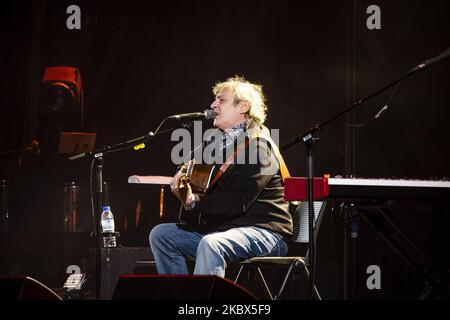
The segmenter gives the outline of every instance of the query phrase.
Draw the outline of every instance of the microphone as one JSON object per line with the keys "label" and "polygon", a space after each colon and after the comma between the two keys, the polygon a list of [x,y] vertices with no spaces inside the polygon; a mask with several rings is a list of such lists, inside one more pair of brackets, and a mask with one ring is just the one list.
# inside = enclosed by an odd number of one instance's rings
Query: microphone
{"label": "microphone", "polygon": [[218,114],[211,109],[207,109],[202,112],[198,112],[179,114],[170,116],[169,119],[184,120],[207,119],[214,119],[214,117]]}

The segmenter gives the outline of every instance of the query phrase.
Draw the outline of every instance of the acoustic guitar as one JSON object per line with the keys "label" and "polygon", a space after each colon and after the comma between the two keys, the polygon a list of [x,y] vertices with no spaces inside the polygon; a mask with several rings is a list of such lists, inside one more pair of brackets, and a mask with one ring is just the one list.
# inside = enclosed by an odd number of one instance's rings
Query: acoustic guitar
{"label": "acoustic guitar", "polygon": [[[211,185],[211,182],[214,170],[214,166],[206,164],[196,164],[194,159],[181,166],[181,175],[178,184],[178,188],[181,195],[188,185],[190,185],[193,193],[204,194],[208,189]],[[193,225],[198,225],[202,224],[200,215],[197,215],[192,212],[185,212],[183,205],[181,205],[179,215],[179,221],[185,223]]]}
{"label": "acoustic guitar", "polygon": [[180,168],[182,175],[180,176],[178,188],[181,189],[186,188],[188,183],[190,185],[193,193],[198,193],[202,194],[206,192],[210,185],[214,169],[214,165],[202,164],[196,164],[194,159],[183,165]]}

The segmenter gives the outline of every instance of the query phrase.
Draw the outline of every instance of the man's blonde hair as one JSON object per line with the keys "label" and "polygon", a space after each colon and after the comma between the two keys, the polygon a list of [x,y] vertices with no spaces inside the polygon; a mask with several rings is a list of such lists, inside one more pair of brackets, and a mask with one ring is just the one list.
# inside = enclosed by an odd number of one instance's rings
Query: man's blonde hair
{"label": "man's blonde hair", "polygon": [[265,103],[266,100],[261,85],[257,84],[253,84],[248,81],[244,78],[239,76],[234,76],[236,77],[228,78],[226,81],[218,83],[213,87],[213,91],[214,95],[218,94],[222,91],[227,89],[231,91],[233,95],[235,105],[242,101],[247,101],[250,107],[248,112],[248,116],[259,124],[263,124],[265,121],[267,113],[267,107]]}

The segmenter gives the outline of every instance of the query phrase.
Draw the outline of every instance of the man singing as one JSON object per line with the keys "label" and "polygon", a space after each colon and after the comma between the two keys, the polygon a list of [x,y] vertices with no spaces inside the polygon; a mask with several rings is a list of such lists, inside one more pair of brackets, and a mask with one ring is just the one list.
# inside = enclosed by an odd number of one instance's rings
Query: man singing
{"label": "man singing", "polygon": [[[251,83],[240,77],[234,77],[215,85],[213,91],[215,98],[210,107],[217,113],[213,126],[220,130],[220,139],[215,140],[223,151],[223,161],[217,161],[213,185],[203,194],[193,193],[189,184],[180,189],[181,170],[176,173],[171,183],[171,190],[179,198],[183,205],[183,217],[197,217],[191,220],[199,221],[198,225],[182,223],[167,223],[158,225],[150,231],[149,240],[159,274],[188,274],[185,258],[195,259],[194,275],[213,275],[224,277],[226,267],[229,262],[240,261],[257,256],[281,256],[287,254],[287,245],[283,239],[292,236],[292,220],[288,210],[288,203],[284,200],[283,179],[288,173],[277,147],[270,138],[269,130],[263,125],[266,118],[267,107],[261,86]],[[259,157],[252,157],[256,152]],[[233,161],[229,162],[230,155]]]}

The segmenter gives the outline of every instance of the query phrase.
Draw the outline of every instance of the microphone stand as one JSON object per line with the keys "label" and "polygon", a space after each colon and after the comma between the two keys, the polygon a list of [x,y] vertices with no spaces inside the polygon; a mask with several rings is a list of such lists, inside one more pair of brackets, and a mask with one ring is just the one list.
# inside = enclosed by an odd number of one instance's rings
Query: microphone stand
{"label": "microphone stand", "polygon": [[314,170],[314,148],[319,140],[319,132],[329,123],[355,109],[366,104],[366,102],[376,96],[418,72],[424,70],[430,66],[447,58],[450,56],[450,47],[442,53],[416,66],[403,76],[383,87],[377,91],[358,101],[354,104],[321,123],[315,125],[304,133],[299,135],[281,148],[281,150],[285,150],[290,147],[298,143],[303,142],[307,149],[307,179],[308,201],[308,215],[309,223],[308,227],[309,233],[309,256],[310,272],[309,291],[310,299],[313,299],[314,295],[315,271],[315,265],[316,261],[315,248],[316,247],[314,233],[314,220],[315,216],[314,211],[313,184]]}
{"label": "microphone stand", "polygon": [[[103,203],[103,174],[104,154],[126,150],[150,140],[156,136],[156,135],[175,130],[177,128],[173,128],[163,131],[159,131],[162,125],[170,117],[166,117],[159,125],[155,133],[151,132],[148,133],[143,136],[110,146],[105,146],[91,152],[86,152],[75,155],[68,158],[70,160],[77,160],[88,157],[93,159],[92,165],[95,164],[96,170],[96,206],[95,206],[97,214],[93,213],[94,232],[91,233],[91,237],[96,239],[96,299],[99,300],[101,293],[101,240],[100,219],[100,215],[102,211]],[[189,127],[191,122],[192,121],[186,121],[182,123],[182,127]],[[118,234],[116,231],[114,234]]]}
{"label": "microphone stand", "polygon": [[[110,146],[105,146],[91,152],[85,152],[69,157],[69,160],[76,160],[88,157],[93,159],[91,167],[91,175],[92,173],[92,166],[95,165],[96,179],[96,204],[95,206],[97,214],[93,213],[94,232],[91,233],[91,237],[96,240],[96,299],[99,300],[101,296],[101,240],[100,219],[100,215],[102,211],[103,203],[103,173],[104,155],[108,153],[129,149],[136,145],[143,143],[151,139],[155,136],[153,132],[150,132],[141,137],[123,142]],[[91,193],[92,195],[92,188]]]}

